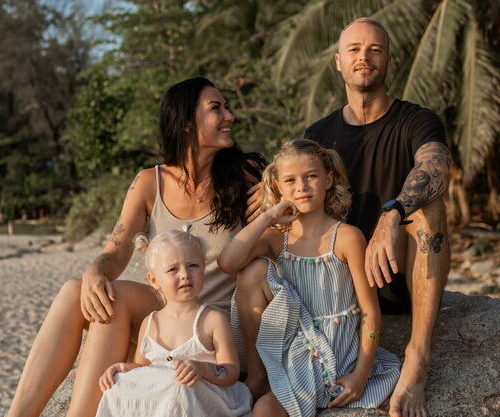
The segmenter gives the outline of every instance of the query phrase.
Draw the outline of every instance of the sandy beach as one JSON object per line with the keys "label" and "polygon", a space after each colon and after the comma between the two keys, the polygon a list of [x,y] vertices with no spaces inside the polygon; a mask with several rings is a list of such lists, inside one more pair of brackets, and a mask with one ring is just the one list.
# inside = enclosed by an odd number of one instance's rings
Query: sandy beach
{"label": "sandy beach", "polygon": [[[0,319],[1,323],[0,332],[0,415],[5,415],[12,399],[15,389],[32,342],[43,320],[52,301],[65,280],[79,277],[86,266],[91,262],[101,249],[93,244],[91,239],[75,246],[71,252],[58,236],[15,236],[9,239],[6,235],[0,235]],[[500,283],[500,272],[498,242],[483,255],[463,252],[463,239],[456,239],[455,248],[452,243],[452,269],[447,289],[467,293],[490,293],[497,297]],[[120,279],[129,279],[145,282],[140,255],[135,257]]]}

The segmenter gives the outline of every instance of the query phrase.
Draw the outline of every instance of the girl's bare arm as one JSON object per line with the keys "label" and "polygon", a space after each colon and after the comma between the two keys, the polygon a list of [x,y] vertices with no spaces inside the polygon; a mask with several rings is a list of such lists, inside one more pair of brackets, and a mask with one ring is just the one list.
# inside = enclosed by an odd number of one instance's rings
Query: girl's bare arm
{"label": "girl's bare arm", "polygon": [[330,403],[328,407],[344,406],[360,398],[363,393],[367,381],[370,375],[379,342],[379,336],[381,316],[377,298],[376,289],[369,286],[365,276],[364,262],[366,242],[362,233],[358,228],[348,225],[341,225],[339,229],[339,238],[336,250],[339,254],[339,258],[347,262],[352,276],[355,290],[361,312],[360,339],[358,356],[356,366],[352,373],[338,378],[337,382],[344,386],[344,391],[334,400]]}
{"label": "girl's bare arm", "polygon": [[241,230],[224,248],[218,258],[218,264],[220,269],[229,274],[237,273],[258,256],[273,256],[273,241],[278,231],[268,229],[273,225],[280,223],[288,223],[296,219],[295,208],[292,203],[284,201],[262,213],[253,221]]}

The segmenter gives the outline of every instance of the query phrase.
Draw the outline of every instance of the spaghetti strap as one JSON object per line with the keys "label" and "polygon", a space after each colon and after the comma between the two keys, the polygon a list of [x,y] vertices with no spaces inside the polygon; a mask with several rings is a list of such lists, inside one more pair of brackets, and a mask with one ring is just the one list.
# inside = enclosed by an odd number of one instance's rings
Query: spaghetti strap
{"label": "spaghetti strap", "polygon": [[197,336],[197,325],[201,314],[207,305],[204,302],[199,308],[196,314],[193,324],[193,336]]}
{"label": "spaghetti strap", "polygon": [[288,250],[288,235],[289,231],[287,229],[284,233],[283,244],[282,253]]}
{"label": "spaghetti strap", "polygon": [[160,194],[161,188],[161,180],[160,169],[160,165],[155,165],[156,178],[157,188],[157,196],[161,196],[161,192]]}
{"label": "spaghetti strap", "polygon": [[339,225],[340,227],[341,222],[340,220],[331,228],[333,229],[331,245],[331,251],[334,255],[335,253],[335,246],[337,235]]}
{"label": "spaghetti strap", "polygon": [[146,328],[144,333],[144,337],[147,336],[149,336],[150,327],[153,315],[156,312],[154,311],[149,314],[147,323]]}

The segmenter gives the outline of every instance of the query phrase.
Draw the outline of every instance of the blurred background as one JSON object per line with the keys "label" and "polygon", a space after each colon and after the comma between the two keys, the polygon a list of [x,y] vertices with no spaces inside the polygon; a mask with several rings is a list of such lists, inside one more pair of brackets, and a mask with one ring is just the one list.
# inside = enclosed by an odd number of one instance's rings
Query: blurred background
{"label": "blurred background", "polygon": [[300,136],[307,125],[346,102],[342,81],[333,66],[332,58],[341,28],[354,19],[365,15],[377,19],[389,30],[392,59],[388,82],[390,94],[436,110],[444,122],[454,159],[451,182],[446,199],[453,239],[454,268],[464,275],[470,274],[474,263],[487,261],[480,272],[489,276],[485,293],[498,293],[498,261],[500,229],[500,155],[499,151],[500,101],[500,3],[495,0],[335,0],[172,0],[124,1],[0,0],[0,225],[0,234],[63,234],[65,241],[78,241],[96,230],[111,231],[127,187],[138,170],[158,162],[156,144],[158,103],[163,92],[174,82],[197,75],[209,77],[224,93],[237,117],[233,137],[247,150],[257,150],[269,156],[283,140]]}

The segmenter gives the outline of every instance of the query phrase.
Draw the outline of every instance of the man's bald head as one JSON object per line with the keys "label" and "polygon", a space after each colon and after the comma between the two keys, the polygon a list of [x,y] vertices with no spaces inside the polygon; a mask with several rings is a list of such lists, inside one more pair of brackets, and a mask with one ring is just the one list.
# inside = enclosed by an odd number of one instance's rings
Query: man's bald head
{"label": "man's bald head", "polygon": [[381,23],[373,19],[366,17],[361,17],[351,22],[343,28],[340,34],[338,44],[339,49],[341,41],[344,33],[354,25],[361,24],[366,24],[374,26],[380,30],[384,37],[386,42],[385,46],[388,53],[389,49],[389,35],[387,31]]}

